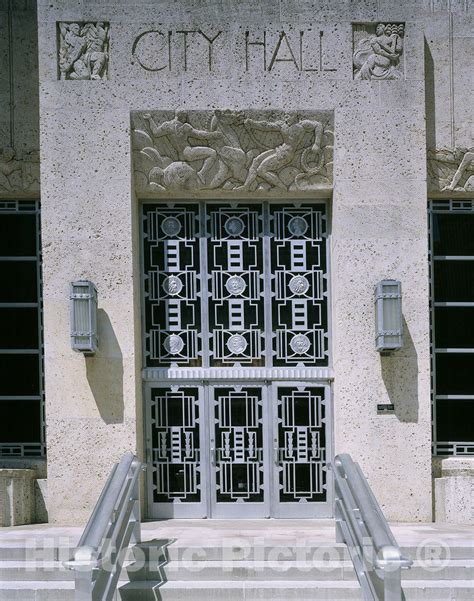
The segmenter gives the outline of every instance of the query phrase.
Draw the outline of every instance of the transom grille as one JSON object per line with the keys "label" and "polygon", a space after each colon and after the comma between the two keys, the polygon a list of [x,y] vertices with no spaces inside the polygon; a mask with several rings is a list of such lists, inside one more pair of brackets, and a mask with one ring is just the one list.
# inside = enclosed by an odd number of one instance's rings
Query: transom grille
{"label": "transom grille", "polygon": [[144,239],[145,367],[323,367],[328,365],[327,272],[325,205],[301,203],[224,203],[209,202],[203,203],[144,204]]}

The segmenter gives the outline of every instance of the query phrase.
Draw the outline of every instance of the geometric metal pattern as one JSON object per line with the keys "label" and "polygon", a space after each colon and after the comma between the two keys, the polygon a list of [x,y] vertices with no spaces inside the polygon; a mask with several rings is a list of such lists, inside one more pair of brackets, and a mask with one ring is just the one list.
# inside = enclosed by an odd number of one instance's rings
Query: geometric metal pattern
{"label": "geometric metal pattern", "polygon": [[[291,504],[329,502],[326,480],[327,439],[326,425],[326,387],[315,382],[305,385],[300,378],[305,369],[326,368],[329,364],[326,208],[324,203],[276,201],[272,202],[184,201],[143,205],[145,368],[178,368],[147,379],[147,416],[153,503],[162,505],[154,511],[182,517],[199,515],[206,514],[208,505],[212,515],[239,517],[271,513],[272,501],[282,505],[274,510],[279,515],[293,515]],[[259,370],[268,370],[269,376],[256,375]],[[231,384],[217,373],[225,372]],[[169,380],[158,383],[158,376]],[[216,488],[208,491],[208,482]],[[266,495],[275,494],[273,501]]]}
{"label": "geometric metal pattern", "polygon": [[2,325],[0,333],[0,457],[41,457],[46,455],[44,415],[43,344],[40,217],[40,202],[35,200],[2,200],[0,204],[0,278],[2,282],[0,289],[0,321]]}
{"label": "geometric metal pattern", "polygon": [[433,200],[429,202],[430,278],[432,405],[432,448],[434,456],[474,455],[474,381],[471,376],[474,354],[474,199],[452,199],[448,200]]}
{"label": "geometric metal pattern", "polygon": [[143,253],[145,274],[144,283],[146,365],[152,367],[172,365],[201,365],[199,332],[200,328],[200,312],[199,209],[199,205],[144,205],[144,218]]}
{"label": "geometric metal pattern", "polygon": [[274,279],[273,313],[274,347],[274,366],[292,366],[328,365],[327,340],[327,316],[326,265],[326,242],[323,229],[325,222],[324,209],[320,206],[309,205],[289,206],[271,205],[270,212],[272,219],[271,256]]}
{"label": "geometric metal pattern", "polygon": [[151,465],[149,469],[153,469],[153,502],[199,502],[201,498],[201,454],[199,441],[200,429],[199,402],[199,391],[197,387],[152,387],[151,392],[151,402],[152,448]]}
{"label": "geometric metal pattern", "polygon": [[211,366],[237,365],[263,365],[264,300],[261,283],[263,274],[261,205],[227,205],[208,205],[208,213],[210,224],[210,236],[208,242],[208,267],[210,276],[209,313]]}
{"label": "geometric metal pattern", "polygon": [[279,474],[280,502],[321,502],[326,500],[326,472],[325,468],[326,458],[325,427],[325,391],[323,387],[311,386],[278,386],[277,392],[278,420],[278,455],[277,459]]}
{"label": "geometric metal pattern", "polygon": [[264,472],[263,455],[263,407],[262,388],[258,386],[228,386],[226,387],[214,387],[213,392],[215,401],[214,410],[214,423],[215,457],[211,457],[211,461],[215,463],[216,475],[217,502],[263,502],[263,476]]}
{"label": "geometric metal pattern", "polygon": [[326,217],[324,204],[280,203],[205,203],[160,204],[144,204],[144,247],[145,367],[324,367],[329,365],[328,350]]}

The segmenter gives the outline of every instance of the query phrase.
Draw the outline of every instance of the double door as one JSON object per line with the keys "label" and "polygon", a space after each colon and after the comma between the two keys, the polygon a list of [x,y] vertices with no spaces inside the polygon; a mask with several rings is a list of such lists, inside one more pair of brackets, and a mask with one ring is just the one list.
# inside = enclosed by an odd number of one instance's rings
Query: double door
{"label": "double door", "polygon": [[147,403],[150,413],[148,423],[149,456],[148,487],[150,517],[203,517],[226,518],[273,517],[321,517],[330,515],[330,497],[326,467],[327,453],[331,446],[328,424],[330,417],[328,386],[297,382],[264,384],[255,382],[235,382],[200,385],[186,384],[167,386],[156,384],[147,385]]}
{"label": "double door", "polygon": [[153,517],[312,517],[329,514],[330,494],[326,465],[331,448],[330,436],[328,296],[326,204],[282,201],[268,202],[180,201],[143,204],[142,224],[144,357],[146,440],[148,468],[148,516]]}

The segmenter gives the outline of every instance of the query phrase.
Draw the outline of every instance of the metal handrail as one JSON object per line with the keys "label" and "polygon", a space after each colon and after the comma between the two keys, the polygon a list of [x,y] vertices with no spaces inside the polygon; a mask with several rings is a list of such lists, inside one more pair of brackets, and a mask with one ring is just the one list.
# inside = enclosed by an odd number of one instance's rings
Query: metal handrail
{"label": "metal handrail", "polygon": [[335,457],[332,467],[334,472],[335,498],[336,540],[347,545],[364,597],[365,601],[402,601],[404,596],[401,584],[401,569],[410,567],[413,562],[403,556],[378,503],[359,465],[353,461],[349,454],[340,454]]}
{"label": "metal handrail", "polygon": [[65,567],[75,571],[75,601],[110,601],[114,598],[124,559],[124,553],[130,542],[139,543],[141,539],[139,478],[140,472],[147,468],[131,452],[127,452],[122,457],[119,463],[115,464],[109,476],[77,546],[74,551],[72,560],[64,562]]}

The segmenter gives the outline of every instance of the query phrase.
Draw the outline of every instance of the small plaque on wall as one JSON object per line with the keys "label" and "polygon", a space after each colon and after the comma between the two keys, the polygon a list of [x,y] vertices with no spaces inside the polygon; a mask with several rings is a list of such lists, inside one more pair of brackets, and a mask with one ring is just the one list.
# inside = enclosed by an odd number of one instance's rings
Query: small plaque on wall
{"label": "small plaque on wall", "polygon": [[377,412],[380,413],[391,413],[395,411],[395,409],[394,404],[377,404]]}

